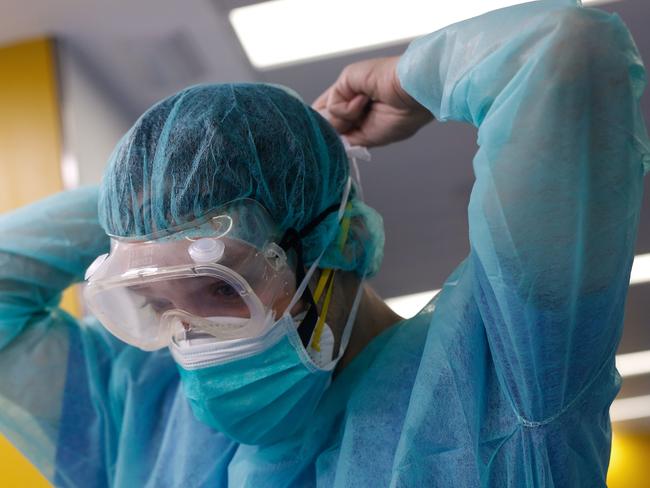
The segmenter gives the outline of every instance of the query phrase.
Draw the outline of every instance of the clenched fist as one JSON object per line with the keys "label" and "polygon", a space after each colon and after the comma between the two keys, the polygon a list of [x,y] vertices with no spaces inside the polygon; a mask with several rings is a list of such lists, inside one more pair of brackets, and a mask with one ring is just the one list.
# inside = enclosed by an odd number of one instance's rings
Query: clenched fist
{"label": "clenched fist", "polygon": [[335,83],[326,90],[313,104],[313,108],[319,111],[334,127],[339,133],[346,136],[351,144],[370,147],[384,145],[410,137],[433,118],[430,112],[405,92],[401,86],[397,75],[396,68],[399,57],[388,57],[368,60],[348,65],[341,73]]}

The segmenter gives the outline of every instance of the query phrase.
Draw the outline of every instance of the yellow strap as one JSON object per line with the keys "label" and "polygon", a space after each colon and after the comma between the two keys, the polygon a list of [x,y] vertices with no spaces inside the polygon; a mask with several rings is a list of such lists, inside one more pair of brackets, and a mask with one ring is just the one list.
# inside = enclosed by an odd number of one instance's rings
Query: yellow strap
{"label": "yellow strap", "polygon": [[[329,283],[327,287],[327,291],[322,309],[314,331],[311,346],[314,350],[320,352],[320,342],[333,290],[334,272],[332,269],[324,269],[320,277],[314,295],[314,302],[318,303],[327,283]],[[341,231],[338,243],[340,249],[343,250],[349,234],[350,224],[351,218],[345,215],[341,222]],[[350,211],[353,205],[349,202],[346,207],[346,211]]]}
{"label": "yellow strap", "polygon": [[311,345],[312,348],[320,353],[320,342],[329,306],[331,299],[333,288],[334,277],[334,273],[332,273],[330,278],[326,295],[324,301],[322,310],[315,328]]}
{"label": "yellow strap", "polygon": [[[350,226],[350,222],[351,220],[349,216],[345,216],[342,220],[341,225],[342,230],[339,238],[339,242],[338,242],[340,250],[343,250],[348,237]],[[352,208],[352,204],[348,203],[346,207],[346,211],[350,211]]]}
{"label": "yellow strap", "polygon": [[[326,284],[333,269],[325,269],[322,273],[317,284],[317,286],[313,296],[315,303],[318,303],[323,292]],[[338,243],[341,250],[343,249],[346,242],[349,234],[350,222],[350,218],[351,217],[347,216],[342,219],[341,226],[342,229],[340,234]],[[348,203],[346,210],[350,210],[352,208],[352,204]]]}
{"label": "yellow strap", "polygon": [[314,301],[316,303],[318,303],[328,281],[331,273],[333,269],[325,269],[321,274],[315,291],[313,295]]}

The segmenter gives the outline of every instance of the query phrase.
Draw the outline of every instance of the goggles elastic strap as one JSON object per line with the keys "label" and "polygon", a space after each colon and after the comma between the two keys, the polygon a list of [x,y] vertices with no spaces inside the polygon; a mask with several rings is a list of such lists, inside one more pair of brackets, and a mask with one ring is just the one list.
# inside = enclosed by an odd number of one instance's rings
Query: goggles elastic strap
{"label": "goggles elastic strap", "polygon": [[[316,305],[310,289],[306,285],[301,294],[301,298],[307,302],[307,313],[298,330],[299,335],[301,339],[302,344],[307,347],[313,333],[318,317]],[[297,264],[296,277],[298,283],[304,283],[308,281],[305,276],[302,242],[298,236],[293,245],[296,251],[297,257]]]}
{"label": "goggles elastic strap", "polygon": [[343,218],[351,189],[352,179],[348,178],[340,203],[332,205],[322,212],[299,232],[295,228],[288,229],[280,242],[280,246],[286,251],[293,247],[296,251],[297,255],[297,266],[296,273],[297,283],[300,283],[294,297],[285,311],[286,312],[291,310],[298,300],[302,299],[307,302],[307,313],[298,330],[299,335],[304,346],[307,347],[314,331],[318,316],[313,297],[308,285],[311,278],[320,260],[328,247],[325,247],[306,273],[304,264],[302,244],[302,239],[306,236],[330,214],[338,210],[338,222]]}
{"label": "goggles elastic strap", "polygon": [[[320,341],[324,327],[333,290],[334,277],[335,271],[331,269],[324,269],[320,277],[314,295],[315,303],[319,303],[322,294],[327,284],[327,291],[324,303],[311,342],[311,347],[320,353]],[[349,216],[345,216],[341,222],[341,231],[338,243],[340,251],[344,249],[349,233],[351,220]],[[346,210],[351,210],[353,204],[347,203]]]}
{"label": "goggles elastic strap", "polygon": [[[317,259],[314,261],[305,275],[305,279],[299,286],[291,302],[284,312],[290,311],[302,297],[305,288],[307,287],[308,283],[316,269],[327,248],[326,246],[321,252]],[[339,210],[338,219],[340,221],[344,213],[352,186],[352,179],[348,177],[348,179],[341,202]],[[282,249],[288,250],[288,247]],[[284,241],[284,237],[282,241]]]}
{"label": "goggles elastic strap", "polygon": [[[302,285],[307,285],[310,277],[314,270],[314,265],[309,271],[309,279],[305,273],[305,269],[302,242],[302,238],[307,235],[330,214],[340,209],[341,204],[336,204],[329,207],[319,215],[299,232],[293,228],[288,229],[280,243],[280,247],[287,251],[293,247],[296,251],[297,257],[296,281]],[[312,293],[308,286],[304,286],[299,296],[307,303],[307,313],[298,330],[303,345],[307,347],[313,334],[318,318],[317,308]],[[295,303],[291,303],[289,311]],[[320,260],[320,258],[314,264]]]}

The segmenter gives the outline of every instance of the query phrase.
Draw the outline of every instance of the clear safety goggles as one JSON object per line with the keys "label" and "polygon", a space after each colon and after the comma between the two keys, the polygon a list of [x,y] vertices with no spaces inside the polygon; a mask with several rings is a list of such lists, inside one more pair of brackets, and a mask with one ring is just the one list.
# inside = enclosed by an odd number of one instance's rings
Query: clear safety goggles
{"label": "clear safety goggles", "polygon": [[145,350],[155,350],[168,346],[175,335],[185,334],[191,328],[196,336],[204,335],[224,341],[257,336],[264,333],[285,310],[296,290],[295,264],[289,262],[286,253],[279,245],[280,233],[264,207],[254,200],[242,199],[223,206],[200,220],[165,233],[151,236],[149,240],[136,242],[117,238],[111,239],[110,253],[97,258],[86,273],[85,299],[89,308],[108,330],[123,341]]}

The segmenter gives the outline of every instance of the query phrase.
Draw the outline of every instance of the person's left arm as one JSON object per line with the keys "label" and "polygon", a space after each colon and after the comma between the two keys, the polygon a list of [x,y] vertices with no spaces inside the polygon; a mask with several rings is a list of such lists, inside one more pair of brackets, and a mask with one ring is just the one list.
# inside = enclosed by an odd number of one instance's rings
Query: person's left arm
{"label": "person's left arm", "polygon": [[[642,197],[644,168],[650,168],[648,140],[638,102],[645,83],[645,70],[629,32],[617,16],[576,6],[576,1],[537,1],[496,11],[448,27],[414,41],[398,63],[396,58],[370,60],[348,66],[334,83],[313,105],[354,144],[383,145],[409,136],[434,117],[440,121],[457,120],[477,126],[479,150],[474,159],[475,182],[469,208],[470,262],[474,277],[474,291],[501,384],[519,418],[534,425],[552,420],[601,383],[610,402],[615,384],[614,356],[622,331],[622,321]],[[607,398],[598,402],[599,412],[608,404]]]}

